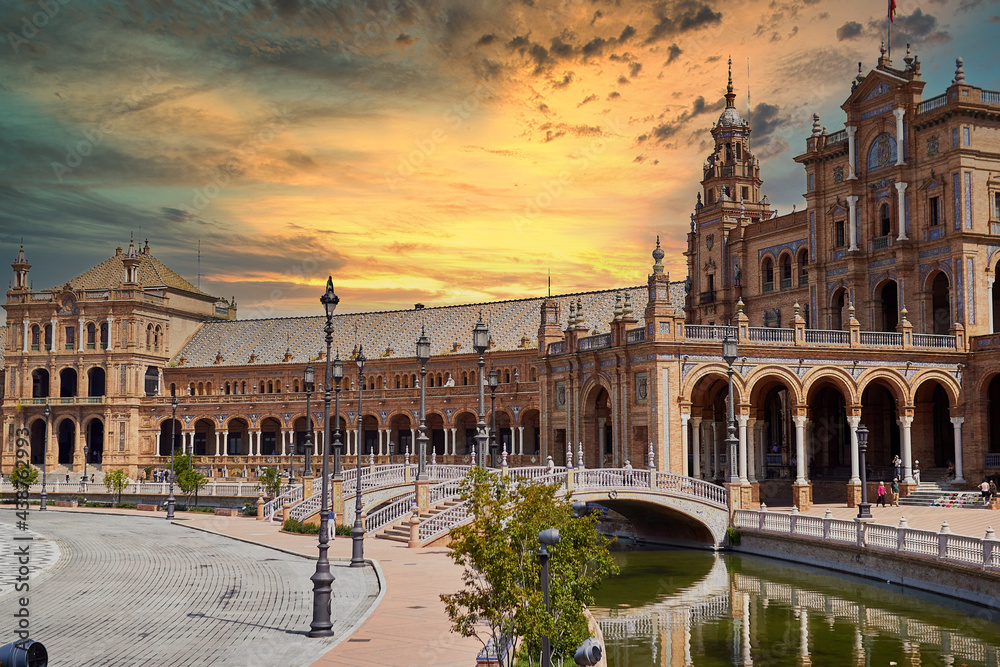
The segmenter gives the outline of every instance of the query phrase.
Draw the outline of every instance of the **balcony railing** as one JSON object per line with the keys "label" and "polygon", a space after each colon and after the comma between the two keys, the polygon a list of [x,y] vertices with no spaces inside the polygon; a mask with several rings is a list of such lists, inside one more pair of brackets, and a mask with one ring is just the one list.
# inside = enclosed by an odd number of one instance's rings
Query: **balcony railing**
{"label": "balcony railing", "polygon": [[995,91],[981,90],[981,101],[988,104],[1000,105],[1000,92]]}
{"label": "balcony railing", "polygon": [[685,336],[689,339],[712,340],[722,340],[727,336],[737,337],[737,327],[725,326],[695,325],[687,325],[685,328]]}
{"label": "balcony railing", "polygon": [[710,291],[705,291],[700,294],[700,304],[709,304],[715,302],[715,291],[714,290]]}
{"label": "balcony railing", "polygon": [[748,327],[748,336],[750,341],[758,342],[781,343],[794,343],[794,329],[769,327]]}
{"label": "balcony railing", "polygon": [[102,404],[106,402],[106,396],[95,396],[93,397],[52,397],[26,398],[20,399],[21,403],[25,405],[43,405],[50,404],[57,405],[88,404]]}
{"label": "balcony railing", "polygon": [[792,284],[792,278],[788,277],[790,278],[785,278],[781,279],[780,284],[780,289],[785,290],[791,288]]}
{"label": "balcony railing", "polygon": [[798,286],[799,285],[800,287],[804,286],[808,286],[809,282],[808,274],[803,274],[799,276]]}
{"label": "balcony railing", "polygon": [[923,101],[918,104],[916,112],[918,115],[941,107],[947,105],[947,95],[945,94]]}
{"label": "balcony railing", "polygon": [[774,283],[772,282],[767,282],[763,283],[763,292],[767,293],[775,291],[774,290]]}
{"label": "balcony railing", "polygon": [[1000,468],[1000,453],[985,453],[985,468]]}
{"label": "balcony railing", "polygon": [[945,348],[955,349],[955,336],[951,335],[917,334],[913,334],[913,346],[918,347]]}
{"label": "balcony railing", "polygon": [[863,345],[889,347],[902,347],[902,333],[898,332],[882,332],[860,331],[860,344]]}
{"label": "balcony railing", "polygon": [[881,236],[873,239],[872,246],[873,250],[880,250],[888,248],[890,244],[890,236]]}
{"label": "balcony railing", "polygon": [[633,343],[640,342],[645,340],[645,327],[641,328],[633,329],[627,331],[626,336],[626,343]]}
{"label": "balcony railing", "polygon": [[583,351],[601,349],[611,347],[611,333],[607,333],[583,338],[578,341],[578,350]]}
{"label": "balcony railing", "polygon": [[548,353],[549,355],[553,355],[564,354],[566,351],[566,345],[565,341],[557,341],[549,344]]}
{"label": "balcony railing", "polygon": [[828,345],[850,345],[849,332],[842,330],[827,330],[805,329],[805,342]]}
{"label": "balcony railing", "polygon": [[829,135],[828,135],[826,143],[827,146],[847,141],[847,135],[846,130],[842,130]]}

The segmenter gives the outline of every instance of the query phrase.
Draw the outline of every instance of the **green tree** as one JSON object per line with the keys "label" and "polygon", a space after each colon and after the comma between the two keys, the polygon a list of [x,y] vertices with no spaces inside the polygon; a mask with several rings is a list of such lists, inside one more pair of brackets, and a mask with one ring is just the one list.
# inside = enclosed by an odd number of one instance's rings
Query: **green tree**
{"label": "green tree", "polygon": [[123,469],[109,470],[104,476],[104,484],[109,491],[117,495],[116,503],[121,503],[121,495],[131,482]]}
{"label": "green tree", "polygon": [[276,468],[270,467],[263,470],[259,477],[259,481],[265,493],[268,497],[273,498],[279,495],[281,491],[282,481],[280,471]]}
{"label": "green tree", "polygon": [[179,476],[182,471],[191,469],[192,467],[191,461],[189,456],[185,454],[176,454],[175,452],[173,467],[174,474]]}
{"label": "green tree", "polygon": [[15,467],[10,473],[9,478],[15,489],[26,489],[31,485],[37,482],[39,475],[38,469],[26,463],[22,462]]}
{"label": "green tree", "polygon": [[[557,497],[559,483],[546,485],[508,479],[476,467],[462,483],[462,498],[466,501],[472,521],[451,531],[451,558],[464,568],[462,591],[441,596],[454,631],[468,637],[476,637],[485,646],[489,640],[500,646],[508,636],[514,646],[520,640],[530,665],[538,664],[542,635],[551,637],[554,661],[571,660],[576,647],[589,635],[583,608],[593,602],[593,592],[604,578],[618,571],[607,549],[610,540],[596,532],[597,514],[575,517],[570,497]],[[541,591],[538,532],[557,527],[562,541],[549,549],[551,615],[546,612]],[[500,667],[513,667],[517,662],[513,651],[500,659]]]}
{"label": "green tree", "polygon": [[208,478],[201,473],[191,468],[187,468],[179,473],[177,479],[178,485],[185,494],[189,496],[194,496],[194,505],[198,506],[198,493],[208,482]]}

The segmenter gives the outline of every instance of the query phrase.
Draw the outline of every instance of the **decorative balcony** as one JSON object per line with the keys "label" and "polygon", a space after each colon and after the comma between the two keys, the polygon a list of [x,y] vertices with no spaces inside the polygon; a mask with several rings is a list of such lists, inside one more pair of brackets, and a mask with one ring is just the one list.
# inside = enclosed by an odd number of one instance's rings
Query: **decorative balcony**
{"label": "decorative balcony", "polygon": [[783,290],[790,289],[792,285],[792,278],[788,277],[790,278],[785,278],[781,279],[780,284],[780,289]]}
{"label": "decorative balcony", "polygon": [[705,291],[700,294],[700,304],[709,304],[715,302],[715,290]]}

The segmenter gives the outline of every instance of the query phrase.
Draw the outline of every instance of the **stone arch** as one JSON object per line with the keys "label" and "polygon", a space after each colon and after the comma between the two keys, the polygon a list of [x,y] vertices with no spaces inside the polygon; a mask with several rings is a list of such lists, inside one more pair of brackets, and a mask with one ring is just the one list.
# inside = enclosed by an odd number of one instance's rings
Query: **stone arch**
{"label": "stone arch", "polygon": [[404,454],[408,447],[410,452],[414,452],[414,441],[411,429],[415,429],[418,424],[407,410],[394,410],[388,417],[386,421],[389,429],[389,441],[386,445],[387,454]]}
{"label": "stone arch", "polygon": [[441,454],[445,454],[445,431],[446,419],[443,413],[436,410],[428,410],[425,417],[426,429],[426,433],[429,439],[429,444],[428,457],[431,451]]}
{"label": "stone arch", "polygon": [[48,425],[45,419],[39,416],[31,422],[29,426],[30,456],[30,463],[37,465],[42,464],[46,459],[46,443],[48,432]]}
{"label": "stone arch", "polygon": [[[751,404],[756,404],[761,391],[767,389],[766,385],[776,379],[780,380],[791,393],[793,400],[793,405],[797,406],[805,404],[801,382],[797,375],[786,367],[767,365],[753,369],[745,381],[746,392]],[[734,376],[734,396],[737,385]]]}
{"label": "stone arch", "polygon": [[933,380],[938,382],[948,395],[949,403],[950,408],[957,409],[961,404],[963,400],[962,390],[956,379],[949,373],[937,368],[933,368],[923,370],[915,374],[909,381],[909,386],[913,389],[908,399],[911,404],[917,392],[925,381]]}
{"label": "stone arch", "polygon": [[222,454],[218,451],[221,447],[218,435],[218,422],[214,417],[208,416],[201,416],[196,418],[192,421],[194,431],[192,438],[194,455],[198,456]]}
{"label": "stone arch", "polygon": [[32,370],[31,374],[32,386],[32,398],[45,398],[50,396],[50,375],[48,369],[43,367],[39,367]]}
{"label": "stone arch", "polygon": [[852,444],[850,427],[847,419],[856,403],[853,382],[849,375],[834,369],[825,368],[811,374],[809,384],[803,383],[808,409],[808,418],[810,458],[810,478],[849,479],[849,467],[852,457],[851,448]]}
{"label": "stone arch", "polygon": [[77,424],[75,420],[72,416],[65,416],[60,418],[56,427],[57,462],[61,465],[71,465],[73,462],[77,428]]}
{"label": "stone arch", "polygon": [[924,328],[930,333],[941,335],[947,335],[952,327],[953,319],[951,312],[951,278],[945,271],[938,269],[929,272],[925,284],[925,290],[931,316],[930,326]]}
{"label": "stone arch", "polygon": [[88,463],[100,463],[103,458],[103,453],[105,438],[105,429],[103,417],[98,415],[92,415],[84,418],[83,423],[84,433],[85,455]]}
{"label": "stone arch", "polygon": [[[697,398],[697,392],[702,392],[706,389],[704,385],[699,386],[704,379],[710,376],[716,376],[728,385],[727,365],[721,362],[711,362],[700,366],[686,376],[682,382],[680,395],[694,406]],[[733,386],[735,404],[740,405],[743,401],[743,397],[746,393],[746,385],[744,376],[739,373],[738,365],[734,365]]]}
{"label": "stone arch", "polygon": [[72,367],[65,367],[59,370],[59,396],[65,398],[77,396],[78,388],[78,374],[76,369]]}
{"label": "stone arch", "polygon": [[930,467],[945,468],[951,463],[955,463],[955,450],[954,431],[951,421],[955,408],[952,393],[940,377],[925,377],[920,383],[914,385],[913,400],[913,421],[911,427],[911,449],[914,460],[924,462],[920,467],[925,469]]}
{"label": "stone arch", "polygon": [[523,444],[523,453],[531,455],[538,455],[541,453],[540,422],[540,410],[532,408],[522,411],[520,415],[520,427],[524,429],[520,432],[524,442],[519,444],[519,453],[521,450],[521,445]]}
{"label": "stone arch", "polygon": [[790,250],[786,249],[779,254],[777,264],[779,271],[780,284],[783,290],[794,285],[792,282],[785,281],[792,281],[794,277],[794,268],[795,260]]}
{"label": "stone arch", "polygon": [[173,434],[173,448],[176,453],[182,453],[182,433],[183,429],[182,422],[178,419],[172,419],[168,416],[160,422],[159,430],[160,434],[158,455],[162,457],[171,455],[171,437]]}
{"label": "stone arch", "polygon": [[[592,468],[611,466],[615,453],[614,444],[620,435],[616,428],[611,387],[597,374],[593,374],[583,385],[580,391],[582,411],[580,429],[585,467]],[[573,451],[577,452],[581,443],[573,443]]]}
{"label": "stone arch", "polygon": [[899,321],[900,301],[899,284],[894,276],[885,275],[873,285],[870,296],[875,308],[875,320],[871,324],[873,330],[885,332],[895,332]]}
{"label": "stone arch", "polygon": [[897,406],[901,409],[909,405],[909,388],[905,379],[897,370],[888,368],[873,368],[862,372],[857,380],[858,392],[862,395],[869,385],[880,380],[884,380],[888,386],[889,390],[896,402]]}
{"label": "stone arch", "polygon": [[452,423],[455,430],[455,452],[460,455],[469,453],[472,449],[475,443],[478,417],[472,410],[461,410],[454,415]]}
{"label": "stone arch", "polygon": [[812,391],[823,383],[833,384],[843,395],[849,405],[856,405],[860,397],[857,384],[852,376],[846,371],[839,367],[822,366],[812,369],[805,374],[802,379],[803,390],[808,402],[812,396]]}
{"label": "stone arch", "polygon": [[888,468],[893,457],[901,454],[901,443],[898,419],[903,413],[906,402],[906,390],[905,385],[894,371],[882,370],[873,370],[859,378],[859,387],[861,394],[861,422],[868,428],[869,434],[867,464],[875,476],[890,477],[881,481],[891,482],[891,472]]}

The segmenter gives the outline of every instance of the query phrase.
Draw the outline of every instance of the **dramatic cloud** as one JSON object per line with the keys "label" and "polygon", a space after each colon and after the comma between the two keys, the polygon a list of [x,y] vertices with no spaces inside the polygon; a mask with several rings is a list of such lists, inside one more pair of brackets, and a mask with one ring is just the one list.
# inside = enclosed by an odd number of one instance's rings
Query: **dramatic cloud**
{"label": "dramatic cloud", "polygon": [[838,41],[842,41],[848,39],[853,39],[861,36],[863,29],[863,25],[855,21],[851,21],[846,23],[837,29],[836,34]]}

